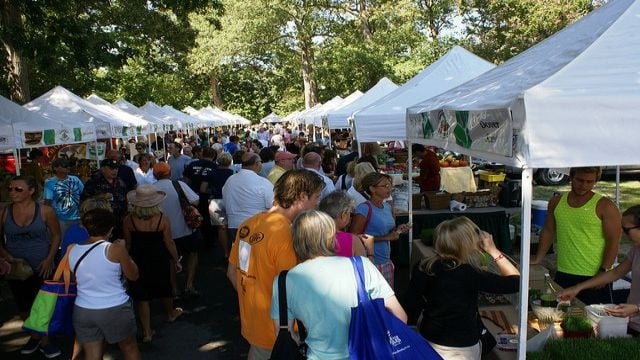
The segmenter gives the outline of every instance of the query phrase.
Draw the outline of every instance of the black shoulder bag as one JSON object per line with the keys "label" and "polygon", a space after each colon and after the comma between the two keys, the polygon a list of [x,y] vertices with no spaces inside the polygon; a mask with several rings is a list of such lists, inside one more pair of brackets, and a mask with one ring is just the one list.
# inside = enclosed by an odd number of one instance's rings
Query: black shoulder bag
{"label": "black shoulder bag", "polygon": [[301,322],[297,321],[300,335],[301,343],[299,346],[291,335],[288,329],[287,303],[286,292],[286,276],[288,271],[285,270],[280,273],[278,281],[279,311],[279,316],[280,328],[273,348],[271,354],[270,360],[302,360],[306,359],[306,344],[304,344],[304,340],[306,332]]}

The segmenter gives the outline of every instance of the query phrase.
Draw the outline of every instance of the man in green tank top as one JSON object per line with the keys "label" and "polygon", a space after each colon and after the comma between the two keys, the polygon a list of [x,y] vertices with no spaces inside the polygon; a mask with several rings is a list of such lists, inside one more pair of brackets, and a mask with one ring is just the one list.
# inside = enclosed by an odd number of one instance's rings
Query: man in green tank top
{"label": "man in green tank top", "polygon": [[[592,191],[601,174],[600,167],[583,167],[570,169],[571,192],[565,194],[555,195],[549,200],[547,218],[540,233],[537,254],[530,264],[540,264],[556,237],[557,271],[554,280],[563,288],[575,285],[596,275],[600,272],[605,272],[611,269],[618,254],[618,248],[621,235],[621,216],[618,208],[611,200]],[[612,303],[612,294],[611,283],[603,287],[582,292],[578,298],[586,304]]]}

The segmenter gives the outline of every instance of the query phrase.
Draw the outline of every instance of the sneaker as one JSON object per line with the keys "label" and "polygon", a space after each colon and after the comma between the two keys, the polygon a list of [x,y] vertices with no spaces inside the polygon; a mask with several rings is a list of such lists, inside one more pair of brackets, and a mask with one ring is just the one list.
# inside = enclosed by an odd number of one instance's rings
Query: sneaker
{"label": "sneaker", "polygon": [[30,338],[28,342],[21,348],[20,353],[25,355],[30,354],[31,354],[39,349],[39,345],[40,341],[39,339]]}
{"label": "sneaker", "polygon": [[49,343],[40,347],[40,350],[45,357],[49,359],[55,358],[61,355],[61,350],[57,347],[53,345]]}

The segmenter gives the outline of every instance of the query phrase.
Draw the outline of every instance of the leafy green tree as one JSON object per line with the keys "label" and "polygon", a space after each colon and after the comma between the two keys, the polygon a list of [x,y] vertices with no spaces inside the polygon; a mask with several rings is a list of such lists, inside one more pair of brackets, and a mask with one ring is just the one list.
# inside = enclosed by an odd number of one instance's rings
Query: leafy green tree
{"label": "leafy green tree", "polygon": [[581,17],[594,8],[591,0],[470,0],[463,2],[462,12],[466,29],[466,34],[472,42],[474,53],[492,62],[499,63],[505,61],[555,33]]}

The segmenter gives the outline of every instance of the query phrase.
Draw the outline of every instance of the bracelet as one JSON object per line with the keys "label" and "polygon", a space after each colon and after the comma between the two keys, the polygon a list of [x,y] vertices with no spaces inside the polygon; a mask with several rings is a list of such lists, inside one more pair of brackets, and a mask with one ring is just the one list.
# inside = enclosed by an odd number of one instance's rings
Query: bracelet
{"label": "bracelet", "polygon": [[373,257],[376,255],[372,254],[367,253],[367,257]]}
{"label": "bracelet", "polygon": [[494,262],[498,262],[500,260],[505,258],[504,254],[503,253],[499,253],[501,254],[493,259]]}

